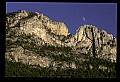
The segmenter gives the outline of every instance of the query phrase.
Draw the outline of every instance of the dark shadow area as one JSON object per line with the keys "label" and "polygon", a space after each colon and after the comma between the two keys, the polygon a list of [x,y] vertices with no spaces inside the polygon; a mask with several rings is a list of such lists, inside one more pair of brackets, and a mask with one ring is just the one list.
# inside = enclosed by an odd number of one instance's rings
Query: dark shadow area
{"label": "dark shadow area", "polygon": [[96,55],[95,50],[95,42],[94,35],[93,28],[91,28],[92,36],[93,36],[92,41],[92,49],[93,57],[97,56]]}

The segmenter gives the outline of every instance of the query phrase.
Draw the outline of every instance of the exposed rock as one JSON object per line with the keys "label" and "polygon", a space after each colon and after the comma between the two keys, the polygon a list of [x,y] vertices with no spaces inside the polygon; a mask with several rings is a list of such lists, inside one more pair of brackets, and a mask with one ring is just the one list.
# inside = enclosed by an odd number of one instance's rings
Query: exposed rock
{"label": "exposed rock", "polygon": [[[6,37],[7,35],[6,39],[9,43],[10,40],[13,44],[18,42],[19,43],[23,41],[22,46],[22,47],[17,47],[19,46],[12,48],[9,49],[13,51],[9,53],[7,49],[5,57],[11,61],[16,62],[20,62],[31,65],[38,65],[42,67],[50,67],[50,65],[53,66],[53,69],[63,68],[67,68],[72,67],[70,68],[76,69],[77,67],[75,63],[75,62],[70,63],[66,62],[54,61],[55,60],[48,58],[50,57],[44,57],[40,56],[34,52],[29,50],[24,49],[23,47],[29,46],[32,46],[34,49],[37,45],[37,47],[36,51],[40,49],[40,47],[44,45],[47,46],[49,45],[57,47],[70,47],[76,56],[76,54],[78,54],[82,53],[87,55],[88,54],[92,56],[93,54],[93,50],[95,51],[95,57],[103,59],[113,61],[111,62],[116,62],[117,52],[117,41],[115,37],[114,38],[112,34],[106,34],[108,33],[104,30],[99,30],[96,26],[88,25],[80,26],[76,32],[76,34],[74,35],[70,35],[70,33],[68,33],[68,29],[64,23],[62,22],[52,22],[48,17],[43,15],[36,12],[28,12],[24,10],[20,10],[17,12],[7,14],[6,19]],[[60,55],[63,53],[56,52],[56,54]],[[86,60],[78,58],[78,60],[86,61]],[[107,68],[99,67],[101,69],[105,69]],[[90,69],[92,69],[92,66],[89,66]],[[86,69],[87,68],[83,66],[83,68],[84,68]],[[49,52],[47,52],[45,53],[49,54]],[[94,46],[95,49],[93,49],[93,46]],[[11,45],[12,47],[14,46],[12,45]],[[69,55],[67,54],[66,54],[67,56]]]}
{"label": "exposed rock", "polygon": [[52,32],[55,34],[59,35],[63,35],[67,36],[68,34],[68,29],[65,24],[61,22],[57,23],[51,23],[50,25],[48,21],[47,25],[47,29],[48,27],[51,31]]}
{"label": "exposed rock", "polygon": [[94,67],[91,65],[89,65],[89,68],[92,69]]}
{"label": "exposed rock", "polygon": [[100,65],[98,69],[100,69],[104,71],[108,69],[107,67]]}
{"label": "exposed rock", "polygon": [[[87,50],[90,50],[92,48],[93,44],[93,36],[94,38],[94,44],[96,49],[95,53],[96,51],[96,55],[101,55],[105,54],[104,57],[105,58],[101,57],[101,58],[105,59],[108,60],[106,59],[113,61],[117,61],[114,59],[117,57],[115,57],[116,55],[116,47],[112,47],[113,45],[112,41],[113,42],[115,42],[114,46],[115,44],[116,46],[116,40],[114,39],[112,34],[107,34],[107,32],[103,30],[101,30],[101,31],[97,29],[97,27],[90,25],[86,25],[79,27],[79,29],[75,32],[77,33],[73,36],[76,38],[77,38],[77,40],[76,47],[79,48],[87,48]],[[111,56],[112,54],[115,58],[111,58],[112,57],[108,56],[111,52],[112,53]],[[86,54],[86,52],[89,52],[84,50],[86,49],[82,50],[83,51],[81,52]],[[93,29],[94,37],[92,34],[92,30],[90,29]]]}
{"label": "exposed rock", "polygon": [[81,41],[84,36],[84,31],[85,27],[83,26],[79,27],[80,28],[76,31],[75,38],[78,40],[76,41]]}

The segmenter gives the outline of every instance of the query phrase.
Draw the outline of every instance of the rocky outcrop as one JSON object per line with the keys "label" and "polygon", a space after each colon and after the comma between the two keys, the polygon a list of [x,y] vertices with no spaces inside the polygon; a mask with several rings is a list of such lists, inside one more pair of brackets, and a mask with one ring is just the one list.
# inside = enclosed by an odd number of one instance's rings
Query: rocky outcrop
{"label": "rocky outcrop", "polygon": [[[76,69],[77,67],[74,61],[69,64],[66,62],[59,62],[61,61],[52,62],[55,60],[50,59],[47,57],[42,57],[35,53],[29,50],[24,50],[22,47],[32,46],[33,48],[37,46],[36,50],[37,49],[41,49],[39,48],[44,45],[47,46],[49,45],[57,47],[68,47],[72,48],[72,51],[74,51],[74,54],[77,55],[81,53],[83,54],[92,56],[92,57],[104,59],[109,61],[116,62],[117,52],[117,41],[115,37],[114,38],[112,34],[108,34],[105,30],[99,30],[96,26],[88,25],[84,25],[79,27],[75,35],[70,35],[72,34],[68,33],[68,29],[64,23],[62,22],[52,22],[48,17],[43,15],[36,12],[28,12],[24,10],[19,10],[18,12],[10,13],[9,12],[6,16],[6,39],[9,43],[10,40],[13,44],[16,44],[22,42],[21,47],[14,48],[13,51],[14,52],[6,52],[6,58],[10,60],[10,61],[21,62],[32,65],[38,65],[42,67],[48,67],[52,65],[53,67],[53,69],[57,69],[60,65],[62,65],[61,68],[68,68],[70,67]],[[89,67],[92,69],[92,66]]]}
{"label": "rocky outcrop", "polygon": [[[116,52],[117,54],[116,50],[116,46],[115,46],[117,42],[116,41],[115,36],[114,38],[112,34],[107,34],[107,32],[103,30],[98,30],[98,28],[94,26],[90,25],[86,25],[79,27],[79,29],[77,30],[75,35],[74,35],[77,40],[77,44],[76,44],[77,46],[75,47],[80,48],[85,48],[83,49],[84,53],[88,54],[84,51],[88,51],[87,52],[92,49],[93,52],[93,42],[94,44],[94,49],[96,50],[94,50],[97,57],[106,59],[110,60],[109,59],[112,61],[116,61]],[[92,33],[93,30],[93,35]],[[94,43],[93,41],[94,39]],[[92,52],[91,54],[93,54]]]}
{"label": "rocky outcrop", "polygon": [[54,69],[63,68],[61,69],[70,68],[68,67],[75,69],[76,69],[76,65],[75,62],[73,62],[69,64],[66,62],[55,61],[52,59],[46,56],[45,57],[41,56],[38,55],[40,54],[37,54],[31,51],[25,49],[20,46],[16,47],[18,48],[11,48],[9,51],[11,52],[6,52],[5,58],[6,58],[10,61],[17,62],[21,62],[25,64],[36,66],[45,67],[52,67]]}
{"label": "rocky outcrop", "polygon": [[58,35],[62,35],[67,36],[68,34],[68,30],[65,24],[61,22],[56,23],[58,22],[49,23],[48,21],[47,25],[47,29],[48,27],[51,31],[52,32]]}
{"label": "rocky outcrop", "polygon": [[68,29],[64,23],[60,22],[52,22],[48,17],[43,15],[44,14],[40,14],[36,12],[28,12],[24,10],[19,10],[18,12],[10,13],[7,14],[6,19],[7,17],[6,24],[6,29],[12,29],[10,30],[19,29],[15,31],[17,31],[17,34],[21,34],[25,33],[27,35],[32,34],[30,35],[35,35],[45,41],[45,43],[49,44],[50,45],[54,45],[55,47],[55,44],[60,45],[61,45],[62,42],[61,41],[58,36],[65,36],[65,38],[68,34]]}
{"label": "rocky outcrop", "polygon": [[[63,35],[67,36],[68,34],[68,30],[65,24],[61,22],[53,22],[46,16],[45,16],[42,14],[32,12],[28,12],[24,10],[20,10],[17,12],[7,14],[7,15],[6,19],[7,17],[6,26],[11,27],[19,27],[21,29],[27,30],[24,32],[26,33],[26,31],[29,32],[27,31],[32,31],[32,28],[39,28],[50,29],[51,31],[52,32],[56,34],[57,35]],[[29,29],[29,30],[27,29],[28,27]]]}

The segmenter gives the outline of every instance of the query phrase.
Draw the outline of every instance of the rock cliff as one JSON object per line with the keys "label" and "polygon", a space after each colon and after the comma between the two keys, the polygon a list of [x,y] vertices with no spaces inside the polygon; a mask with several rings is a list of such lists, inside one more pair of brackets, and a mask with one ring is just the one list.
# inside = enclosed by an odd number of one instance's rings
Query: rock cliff
{"label": "rock cliff", "polygon": [[[68,29],[64,23],[62,22],[54,22],[47,17],[42,14],[40,14],[36,12],[28,12],[24,10],[19,10],[19,11],[11,13],[8,13],[6,16],[6,53],[5,57],[11,61],[16,62],[22,62],[26,64],[34,65],[38,65],[44,67],[48,67],[52,65],[54,68],[55,70],[56,65],[58,68],[61,63],[61,68],[65,68],[70,67],[75,69],[78,67],[77,66],[74,61],[70,63],[66,62],[67,60],[63,62],[58,61],[60,56],[60,58],[63,56],[69,59],[69,58],[73,58],[71,59],[75,60],[77,59],[77,55],[80,55],[81,53],[85,55],[90,55],[88,56],[98,58],[113,62],[116,62],[117,54],[117,41],[115,37],[114,38],[112,34],[108,34],[105,30],[99,30],[96,26],[88,25],[84,25],[79,27],[75,35],[68,33]],[[54,58],[50,58],[47,56],[52,56],[50,55],[51,53],[54,57],[57,56],[58,58],[58,60],[54,61]],[[68,49],[67,52],[65,52],[59,51],[61,49]],[[52,49],[54,50],[58,49],[58,51],[55,51],[52,52],[50,47],[49,46],[53,46]],[[44,49],[45,46],[48,46],[47,48]],[[44,57],[43,57],[39,55],[44,55]],[[72,55],[69,54],[72,53]],[[75,55],[76,53],[76,57]]]}
{"label": "rock cliff", "polygon": [[83,47],[81,48],[86,48],[86,52],[88,52],[89,49],[91,52],[91,48],[93,52],[93,47],[95,48],[95,52],[96,56],[102,58],[102,57],[106,59],[109,59],[113,61],[116,61],[116,52],[117,54],[116,49],[117,48],[116,45],[117,41],[116,43],[116,38],[112,36],[114,35],[110,34],[106,34],[108,33],[104,30],[98,30],[98,28],[94,26],[90,25],[86,25],[79,27],[78,31],[77,29],[75,36],[75,40],[76,38],[78,42],[77,43],[76,47],[78,48]]}

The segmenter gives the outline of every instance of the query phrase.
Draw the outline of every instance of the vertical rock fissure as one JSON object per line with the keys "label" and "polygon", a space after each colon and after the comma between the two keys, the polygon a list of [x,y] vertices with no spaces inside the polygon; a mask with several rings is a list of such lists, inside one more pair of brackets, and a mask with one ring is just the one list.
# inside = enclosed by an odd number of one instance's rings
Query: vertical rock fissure
{"label": "vertical rock fissure", "polygon": [[94,35],[93,28],[91,28],[92,36],[92,49],[93,57],[97,56],[96,55],[95,50],[95,41],[94,37],[95,39]]}
{"label": "vertical rock fissure", "polygon": [[[85,31],[86,37],[90,40],[92,41],[89,37],[86,31]],[[86,28],[84,29],[86,30]]]}

